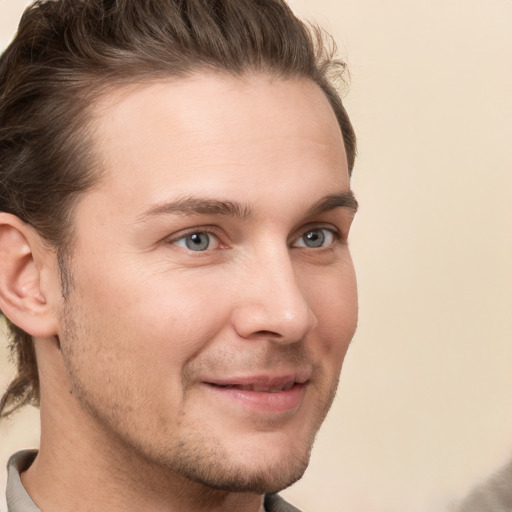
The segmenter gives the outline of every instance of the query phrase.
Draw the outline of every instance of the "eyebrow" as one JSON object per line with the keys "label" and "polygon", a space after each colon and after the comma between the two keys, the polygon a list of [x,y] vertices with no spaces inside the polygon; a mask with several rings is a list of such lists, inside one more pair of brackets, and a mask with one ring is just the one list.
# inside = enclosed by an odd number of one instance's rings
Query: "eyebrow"
{"label": "eyebrow", "polygon": [[355,214],[358,209],[358,203],[352,190],[348,190],[340,193],[329,195],[321,199],[310,208],[305,216],[311,216],[338,208],[344,208],[350,210]]}
{"label": "eyebrow", "polygon": [[[160,203],[152,206],[138,217],[138,222],[143,222],[149,218],[161,215],[171,214],[188,215],[217,215],[233,217],[244,219],[254,217],[254,213],[249,205],[245,205],[239,202],[197,197],[184,197],[171,202]],[[358,204],[352,191],[348,190],[340,193],[328,195],[322,198],[309,209],[306,214],[307,217],[313,216],[320,213],[338,208],[345,208],[353,211],[354,215],[358,208]]]}
{"label": "eyebrow", "polygon": [[197,197],[185,197],[174,201],[157,204],[151,207],[139,216],[139,221],[143,221],[148,218],[160,215],[171,214],[192,215],[190,214],[203,215],[219,215],[242,218],[244,219],[254,216],[249,206],[237,202]]}

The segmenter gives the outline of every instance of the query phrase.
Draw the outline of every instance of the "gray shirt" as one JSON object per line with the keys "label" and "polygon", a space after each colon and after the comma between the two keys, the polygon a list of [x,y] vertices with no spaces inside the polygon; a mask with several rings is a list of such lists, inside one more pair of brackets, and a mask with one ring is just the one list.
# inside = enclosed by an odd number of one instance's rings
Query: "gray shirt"
{"label": "gray shirt", "polygon": [[6,494],[8,512],[41,512],[31,499],[23,487],[20,476],[21,472],[25,471],[31,465],[37,454],[37,450],[26,450],[14,454],[9,460],[7,467],[8,472]]}
{"label": "gray shirt", "polygon": [[[20,476],[21,472],[25,471],[32,463],[37,454],[37,450],[26,450],[14,454],[9,460],[7,468],[8,470],[8,475],[6,495],[8,512],[41,512],[31,499],[22,484]],[[268,512],[300,512],[299,510],[286,502],[277,495],[267,495],[265,498],[265,510]]]}

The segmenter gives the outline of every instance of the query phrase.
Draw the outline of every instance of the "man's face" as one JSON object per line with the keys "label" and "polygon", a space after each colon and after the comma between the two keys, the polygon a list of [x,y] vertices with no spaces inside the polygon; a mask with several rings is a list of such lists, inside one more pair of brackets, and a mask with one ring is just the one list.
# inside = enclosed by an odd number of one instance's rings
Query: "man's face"
{"label": "man's face", "polygon": [[285,81],[261,76],[239,79],[217,76],[202,76],[180,81],[161,82],[113,92],[97,106],[94,127],[95,151],[99,154],[105,174],[95,188],[80,199],[75,214],[75,241],[70,265],[74,286],[62,312],[59,336],[72,395],[85,417],[80,428],[94,432],[100,451],[113,443],[132,460],[143,460],[163,472],[217,488],[236,491],[266,492],[280,490],[300,477],[307,465],[313,440],[334,396],[343,360],[356,326],[357,310],[356,283],[346,240],[354,212],[342,136],[332,110],[319,87],[308,81]]}

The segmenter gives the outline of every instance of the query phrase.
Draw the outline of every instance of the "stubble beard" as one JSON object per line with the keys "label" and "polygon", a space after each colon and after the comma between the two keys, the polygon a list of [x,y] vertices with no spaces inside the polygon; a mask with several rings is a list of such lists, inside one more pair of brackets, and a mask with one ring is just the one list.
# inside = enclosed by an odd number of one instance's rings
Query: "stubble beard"
{"label": "stubble beard", "polygon": [[300,452],[289,453],[264,467],[256,467],[249,462],[243,463],[233,456],[213,433],[208,433],[208,425],[191,425],[185,437],[176,440],[169,431],[169,443],[163,446],[152,443],[151,439],[143,438],[132,428],[126,427],[129,421],[123,413],[122,397],[91,390],[90,381],[84,373],[79,352],[85,349],[78,339],[85,334],[85,339],[95,340],[84,327],[89,324],[83,314],[78,316],[69,296],[63,311],[65,329],[64,333],[63,356],[66,366],[72,393],[82,409],[106,435],[105,439],[111,442],[108,455],[123,459],[115,464],[119,469],[123,463],[136,472],[131,475],[135,479],[144,471],[153,476],[148,481],[153,485],[167,485],[171,482],[181,481],[184,490],[189,486],[193,488],[199,486],[206,495],[217,492],[266,494],[278,492],[290,486],[302,477],[309,463],[311,451],[316,434],[328,411],[335,396],[338,382],[332,383],[327,397],[316,404],[315,416],[317,420]]}

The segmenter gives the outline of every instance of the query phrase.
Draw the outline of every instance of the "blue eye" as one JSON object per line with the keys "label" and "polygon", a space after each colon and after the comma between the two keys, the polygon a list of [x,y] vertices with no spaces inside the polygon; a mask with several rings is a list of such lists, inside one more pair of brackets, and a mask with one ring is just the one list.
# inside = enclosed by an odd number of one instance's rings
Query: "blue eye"
{"label": "blue eye", "polygon": [[328,229],[323,228],[319,228],[310,230],[303,234],[293,245],[295,247],[320,248],[328,246],[333,244],[334,239],[334,235],[333,231]]}
{"label": "blue eye", "polygon": [[195,232],[186,235],[179,239],[174,242],[177,246],[183,247],[189,250],[198,252],[206,250],[210,248],[212,244],[218,244],[218,239],[214,235],[204,232]]}

